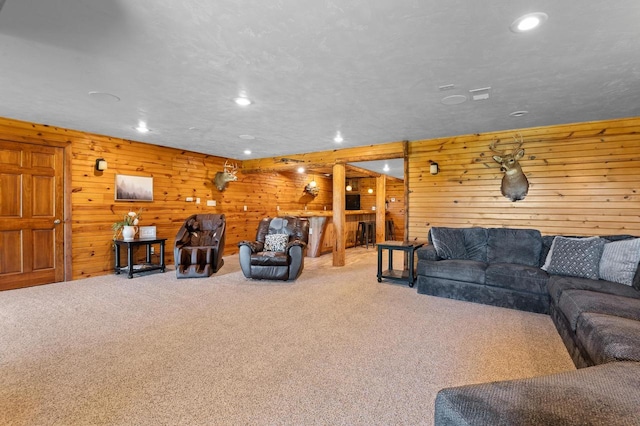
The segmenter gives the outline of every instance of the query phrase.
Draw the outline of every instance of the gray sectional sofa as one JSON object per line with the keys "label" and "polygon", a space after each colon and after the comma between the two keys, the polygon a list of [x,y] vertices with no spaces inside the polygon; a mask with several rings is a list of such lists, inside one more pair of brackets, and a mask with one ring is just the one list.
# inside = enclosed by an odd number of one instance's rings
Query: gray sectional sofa
{"label": "gray sectional sofa", "polygon": [[585,238],[557,236],[541,236],[537,230],[498,228],[431,228],[429,235],[429,244],[418,250],[418,293],[452,298],[541,313],[549,313],[578,370],[549,376],[444,389],[437,394],[435,410],[436,425],[599,424],[640,425],[640,267],[640,239],[626,235]]}

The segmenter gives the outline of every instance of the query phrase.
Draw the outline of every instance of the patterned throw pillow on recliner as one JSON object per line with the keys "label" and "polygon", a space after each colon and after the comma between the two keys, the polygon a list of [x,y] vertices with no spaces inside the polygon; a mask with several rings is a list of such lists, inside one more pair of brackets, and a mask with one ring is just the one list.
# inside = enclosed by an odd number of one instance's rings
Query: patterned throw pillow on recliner
{"label": "patterned throw pillow on recliner", "polygon": [[289,241],[289,234],[269,234],[265,236],[264,251],[279,252],[284,252]]}

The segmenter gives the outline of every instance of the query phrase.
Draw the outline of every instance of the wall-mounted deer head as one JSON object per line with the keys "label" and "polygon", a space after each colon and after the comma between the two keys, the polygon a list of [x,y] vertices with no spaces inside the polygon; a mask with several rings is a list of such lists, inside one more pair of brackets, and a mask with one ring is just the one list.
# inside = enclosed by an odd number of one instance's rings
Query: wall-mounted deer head
{"label": "wall-mounted deer head", "polygon": [[237,181],[238,165],[230,165],[226,160],[222,172],[217,172],[215,176],[213,181],[215,185],[219,191],[224,191],[229,183],[227,182]]}
{"label": "wall-mounted deer head", "polygon": [[518,162],[524,155],[524,149],[521,149],[523,142],[521,134],[519,140],[514,136],[515,143],[518,145],[510,153],[498,151],[496,147],[499,141],[495,141],[490,144],[490,149],[497,154],[492,157],[495,161],[501,165],[500,169],[504,174],[501,185],[501,194],[512,201],[523,200],[528,193],[529,183]]}

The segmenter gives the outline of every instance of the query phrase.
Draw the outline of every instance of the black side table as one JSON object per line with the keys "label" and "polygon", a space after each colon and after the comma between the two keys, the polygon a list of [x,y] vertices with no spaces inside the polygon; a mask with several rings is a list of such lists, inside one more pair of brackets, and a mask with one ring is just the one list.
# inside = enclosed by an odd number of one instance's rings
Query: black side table
{"label": "black side table", "polygon": [[[160,238],[158,239],[140,239],[126,240],[118,239],[114,240],[115,258],[115,273],[120,274],[122,270],[120,252],[120,247],[126,246],[127,250],[127,266],[128,278],[133,278],[133,274],[155,270],[165,271],[165,246],[166,238]],[[146,246],[146,263],[138,265],[134,264],[133,255],[133,248],[137,246]],[[159,257],[160,264],[151,264],[151,248],[153,244],[159,244],[160,248]]]}
{"label": "black side table", "polygon": [[[424,243],[414,242],[388,241],[377,244],[378,252],[378,269],[377,278],[378,282],[381,282],[383,278],[407,283],[409,287],[413,287],[415,282],[414,255],[416,249],[424,245]],[[406,268],[405,270],[393,270],[393,250],[403,251],[407,257]],[[382,250],[388,250],[388,270],[382,271]]]}

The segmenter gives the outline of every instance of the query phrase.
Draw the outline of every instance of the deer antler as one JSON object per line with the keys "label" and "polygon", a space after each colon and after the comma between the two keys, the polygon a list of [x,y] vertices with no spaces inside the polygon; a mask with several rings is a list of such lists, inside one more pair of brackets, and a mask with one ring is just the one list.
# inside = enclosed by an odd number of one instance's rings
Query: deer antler
{"label": "deer antler", "polygon": [[524,142],[523,139],[522,135],[518,133],[517,135],[521,139],[517,140],[519,139],[515,136],[513,136],[514,142],[518,144],[517,145],[513,150],[514,155],[522,146]]}
{"label": "deer antler", "polygon": [[496,148],[497,143],[499,143],[498,140],[494,140],[489,146],[490,150],[497,154],[501,155],[505,154],[501,151],[498,151]]}

